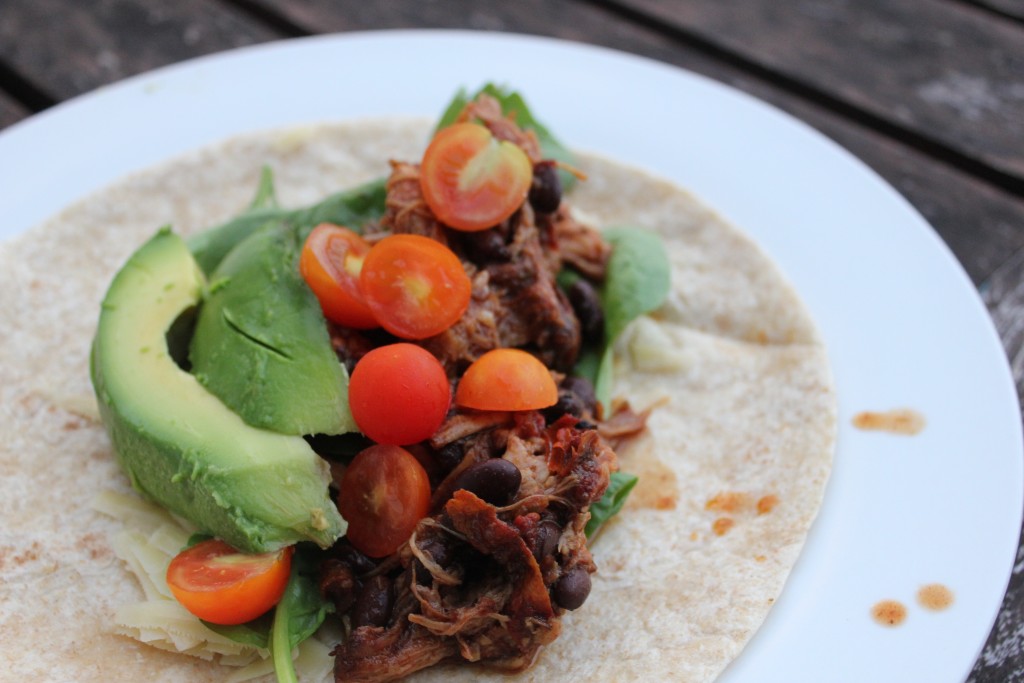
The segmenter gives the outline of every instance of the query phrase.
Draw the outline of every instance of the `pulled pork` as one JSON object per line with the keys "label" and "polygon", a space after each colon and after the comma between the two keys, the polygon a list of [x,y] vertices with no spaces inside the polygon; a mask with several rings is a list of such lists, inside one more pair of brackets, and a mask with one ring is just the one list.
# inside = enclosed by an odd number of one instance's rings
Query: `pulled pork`
{"label": "pulled pork", "polygon": [[[463,452],[463,457],[436,489],[431,515],[421,520],[409,541],[393,556],[376,565],[346,546],[340,557],[322,563],[320,586],[348,621],[349,636],[334,650],[337,681],[389,681],[442,661],[462,659],[516,672],[529,666],[540,648],[559,634],[561,614],[582,604],[589,590],[591,573],[595,570],[584,534],[590,504],[600,499],[617,464],[616,455],[595,429],[566,414],[549,426],[538,411],[513,414],[510,427],[508,413],[475,423],[488,427],[453,441]],[[508,503],[496,505],[482,498],[494,492],[479,486],[461,487],[467,471],[495,457],[510,462],[521,474],[521,481]]]}
{"label": "pulled pork", "polygon": [[[431,508],[405,544],[383,560],[371,560],[342,539],[319,566],[320,591],[334,603],[347,637],[334,649],[336,681],[391,681],[442,661],[465,660],[515,672],[531,665],[541,647],[558,637],[561,614],[582,605],[590,591],[590,575],[596,570],[584,536],[591,504],[601,499],[618,464],[615,453],[599,429],[601,412],[588,381],[563,376],[577,363],[584,333],[602,335],[600,305],[591,287],[565,295],[555,277],[567,264],[595,285],[603,280],[610,249],[599,233],[575,220],[563,201],[558,183],[544,187],[544,200],[528,200],[502,224],[477,232],[454,231],[438,220],[422,197],[419,165],[394,160],[387,184],[385,214],[367,237],[372,241],[397,233],[422,235],[448,246],[461,261],[473,287],[466,312],[448,330],[418,342],[440,360],[454,386],[468,366],[489,350],[511,346],[537,355],[560,384],[557,404],[540,412],[453,412],[430,440],[408,447],[425,467],[432,487]],[[553,162],[543,160],[536,136],[503,115],[497,101],[484,96],[467,106],[459,120],[474,120],[488,127],[496,138],[519,144],[535,167],[534,179],[555,174]],[[350,368],[371,348],[388,341],[381,331],[359,332],[333,327],[330,335],[338,357]],[[614,438],[643,427],[645,416],[618,419],[609,433]]]}

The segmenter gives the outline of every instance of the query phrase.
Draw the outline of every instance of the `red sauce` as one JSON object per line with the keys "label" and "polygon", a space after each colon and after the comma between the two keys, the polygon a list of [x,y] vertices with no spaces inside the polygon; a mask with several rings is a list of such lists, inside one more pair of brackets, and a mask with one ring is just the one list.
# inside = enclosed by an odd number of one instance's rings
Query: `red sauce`
{"label": "red sauce", "polygon": [[855,415],[852,421],[853,426],[861,430],[880,431],[903,435],[916,435],[924,429],[926,421],[923,415],[911,409],[902,408],[883,412],[864,411]]}
{"label": "red sauce", "polygon": [[901,625],[905,621],[907,614],[907,608],[901,603],[894,600],[884,600],[877,603],[872,607],[871,612],[873,618],[878,624],[888,627],[893,627]]}
{"label": "red sauce", "polygon": [[926,609],[934,611],[940,611],[946,609],[952,605],[954,598],[952,591],[942,584],[930,584],[921,587],[917,593],[917,600],[920,605]]}

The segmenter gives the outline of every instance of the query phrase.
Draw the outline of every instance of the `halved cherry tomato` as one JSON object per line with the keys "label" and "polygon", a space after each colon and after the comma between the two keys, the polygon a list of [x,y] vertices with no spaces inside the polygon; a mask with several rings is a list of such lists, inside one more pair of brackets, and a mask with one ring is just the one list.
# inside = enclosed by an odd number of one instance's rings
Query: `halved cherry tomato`
{"label": "halved cherry tomato", "polygon": [[468,231],[478,231],[494,226],[511,216],[525,201],[532,182],[532,164],[524,151],[512,142],[496,139],[486,127],[474,123],[458,123],[443,129],[435,136],[425,152],[421,166],[420,182],[425,201],[440,221],[453,228]]}
{"label": "halved cherry tomato", "polygon": [[284,592],[289,578],[292,553],[291,546],[275,552],[253,555],[241,553],[221,540],[212,539],[197,544],[181,552],[171,561],[166,574],[167,584],[178,601],[192,614],[209,622],[225,625],[241,624],[256,618],[277,604]]}
{"label": "halved cherry tomato", "polygon": [[407,343],[397,343],[376,348],[361,358],[355,366],[349,382],[349,401],[351,413],[360,429],[367,437],[379,443],[398,445],[417,443],[432,436],[444,420],[451,402],[451,389],[443,366],[432,354],[421,347]]}
{"label": "halved cherry tomato", "polygon": [[357,329],[371,329],[379,326],[359,288],[360,271],[370,246],[360,235],[346,228],[326,223],[318,226],[310,233],[304,245],[300,259],[300,272],[318,299],[326,317],[335,323]]}
{"label": "halved cherry tomato", "polygon": [[456,405],[481,410],[504,411],[531,410],[549,407],[558,401],[557,387],[549,371],[540,360],[525,351],[514,349],[496,349],[486,353],[470,365],[460,381],[455,394]]}
{"label": "halved cherry tomato", "polygon": [[430,500],[430,488],[428,476],[422,466],[411,453],[396,445],[373,445],[357,454],[346,469],[339,488],[338,501],[339,510],[348,523],[347,537],[354,547],[370,557],[382,557],[393,553],[410,537],[420,519],[428,515]]}
{"label": "halved cherry tomato", "polygon": [[367,304],[380,325],[393,334],[406,339],[423,339],[444,331],[460,318],[468,306],[472,288],[471,283],[461,263],[452,251],[439,242],[423,236],[408,234],[397,234],[386,237],[374,245],[364,260],[360,277],[360,285]]}

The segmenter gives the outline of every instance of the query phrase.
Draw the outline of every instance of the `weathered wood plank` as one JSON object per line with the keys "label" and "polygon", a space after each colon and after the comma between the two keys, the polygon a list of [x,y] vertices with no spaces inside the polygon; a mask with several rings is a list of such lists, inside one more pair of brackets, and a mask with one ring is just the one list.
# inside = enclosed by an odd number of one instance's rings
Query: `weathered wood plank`
{"label": "weathered wood plank", "polygon": [[0,130],[28,116],[30,112],[26,107],[9,95],[0,90]]}
{"label": "weathered wood plank", "polygon": [[71,0],[3,0],[0,4],[0,57],[23,77],[59,99],[66,99],[131,75],[200,55],[277,38],[277,34],[228,7],[203,0],[179,0],[173,3],[148,0],[96,0],[87,4]]}
{"label": "weathered wood plank", "polygon": [[1024,180],[1024,27],[967,4],[933,0],[752,0],[725,2],[719,0],[614,0],[618,4],[640,11],[697,39],[818,92],[831,99],[862,110],[877,118],[988,166],[1018,181]]}
{"label": "weathered wood plank", "polygon": [[1024,250],[1022,250],[995,271],[991,277],[983,283],[982,290],[983,296],[1007,352],[1012,372],[1024,399]]}
{"label": "weathered wood plank", "polygon": [[676,64],[731,84],[779,106],[828,134],[868,163],[909,198],[949,244],[976,283],[985,278],[1012,253],[1024,246],[1024,203],[973,178],[927,158],[914,151],[787,93],[734,67],[711,58],[660,33],[618,19],[601,8],[582,3],[523,0],[512,3],[425,2],[421,0],[395,0],[370,6],[356,0],[258,0],[266,9],[278,12],[312,33],[408,26],[482,28],[541,34],[594,42]]}
{"label": "weathered wood plank", "polygon": [[973,4],[988,8],[1007,16],[1024,20],[1024,0],[967,0]]}

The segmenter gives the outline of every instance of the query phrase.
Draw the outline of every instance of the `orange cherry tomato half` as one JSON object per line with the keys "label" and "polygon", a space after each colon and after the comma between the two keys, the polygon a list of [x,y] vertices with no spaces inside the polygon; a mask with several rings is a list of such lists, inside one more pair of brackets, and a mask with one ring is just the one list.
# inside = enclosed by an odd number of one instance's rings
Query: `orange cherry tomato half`
{"label": "orange cherry tomato half", "polygon": [[554,405],[558,399],[557,387],[547,367],[538,359],[525,351],[505,348],[489,351],[472,363],[463,376],[456,390],[455,401],[457,405],[478,410],[511,411],[540,409]]}
{"label": "orange cherry tomato half", "polygon": [[408,445],[427,439],[435,433],[445,418],[451,402],[451,388],[443,366],[432,354],[421,347],[408,343],[397,343],[376,348],[361,358],[355,366],[349,382],[349,405],[354,419],[362,432],[375,442],[394,445]]}
{"label": "orange cherry tomato half", "polygon": [[318,299],[326,317],[337,324],[357,329],[371,329],[379,326],[359,288],[360,271],[370,246],[360,235],[346,228],[326,223],[318,226],[310,233],[304,245],[300,259],[300,272]]}
{"label": "orange cherry tomato half", "polygon": [[166,574],[167,583],[176,599],[190,612],[203,620],[222,625],[233,625],[247,622],[261,615],[277,604],[284,592],[289,578],[292,553],[291,546],[275,552],[252,555],[242,553],[220,540],[212,539],[197,544],[182,551],[171,561]]}
{"label": "orange cherry tomato half", "polygon": [[442,243],[423,236],[408,234],[397,234],[386,237],[374,245],[364,260],[360,277],[361,290],[370,309],[380,325],[393,334],[404,339],[424,339],[444,331],[459,319],[468,307],[472,286],[458,257]]}
{"label": "orange cherry tomato half", "polygon": [[381,444],[369,447],[357,454],[346,469],[339,488],[338,501],[339,510],[348,523],[347,537],[354,547],[370,557],[383,557],[392,553],[408,540],[419,521],[429,513],[430,489],[428,476],[423,467],[411,453],[397,446]]}
{"label": "orange cherry tomato half", "polygon": [[486,127],[473,123],[458,123],[443,129],[433,138],[422,159],[420,182],[425,201],[440,221],[453,228],[466,231],[478,231],[494,226],[511,216],[525,201],[532,182],[532,164],[524,151],[512,142],[496,139]]}

